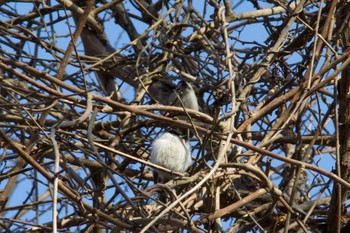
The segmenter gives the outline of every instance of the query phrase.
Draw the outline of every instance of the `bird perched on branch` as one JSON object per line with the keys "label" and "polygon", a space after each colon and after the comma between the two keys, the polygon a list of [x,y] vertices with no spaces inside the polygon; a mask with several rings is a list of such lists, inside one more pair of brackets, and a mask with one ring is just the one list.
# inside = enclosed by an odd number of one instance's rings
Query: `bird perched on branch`
{"label": "bird perched on branch", "polygon": [[[173,104],[176,106],[180,106],[185,108],[194,110],[199,111],[198,99],[197,98],[194,90],[190,83],[189,83],[185,81],[180,81],[169,98],[171,104]],[[193,136],[193,132],[191,130],[187,129],[182,129],[182,134],[187,135],[187,139],[188,139]],[[183,115],[178,117],[180,120],[189,121],[188,115],[187,117]]]}
{"label": "bird perched on branch", "polygon": [[[185,81],[180,81],[174,92],[170,97],[170,102],[175,104],[177,106],[183,106],[188,109],[192,109],[198,111],[199,111],[199,107],[197,98],[195,94],[195,92],[190,83],[189,83]],[[182,104],[181,105],[180,100],[182,103]]]}
{"label": "bird perched on branch", "polygon": [[[162,166],[176,172],[184,173],[188,168],[191,164],[191,147],[188,141],[182,138],[175,132],[166,132],[158,138],[154,140],[152,144],[151,157],[150,161],[155,164]],[[163,171],[155,170],[154,174],[156,182],[166,182],[172,178],[172,175]]]}
{"label": "bird perched on branch", "polygon": [[[188,168],[191,164],[191,147],[188,141],[184,139],[181,135],[187,134],[187,140],[189,137],[189,131],[187,130],[178,129],[177,131],[171,130],[173,131],[166,132],[158,138],[154,140],[152,144],[151,157],[151,162],[177,172],[184,173]],[[169,98],[170,102],[178,106],[182,106],[187,109],[199,110],[198,101],[194,91],[192,87],[188,82],[184,81],[180,81],[177,86],[177,87]],[[172,178],[171,174],[157,170],[156,169],[154,173],[155,177],[155,181],[166,182]],[[182,119],[187,120],[187,117]]]}

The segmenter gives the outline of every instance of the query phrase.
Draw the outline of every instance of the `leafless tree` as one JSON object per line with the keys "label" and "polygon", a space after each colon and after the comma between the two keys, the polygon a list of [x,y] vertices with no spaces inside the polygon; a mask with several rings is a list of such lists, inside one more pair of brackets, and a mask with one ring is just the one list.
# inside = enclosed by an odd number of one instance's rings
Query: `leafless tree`
{"label": "leafless tree", "polygon": [[[29,0],[6,1],[0,0],[0,127],[0,227],[3,232],[286,232],[349,232],[347,208],[350,183],[350,74],[349,70],[350,56],[350,3],[346,1],[309,1],[305,0],[291,1],[259,0],[239,1],[146,0],[114,1]],[[191,130],[192,164],[184,175],[150,163],[151,142],[170,128]],[[169,100],[176,85],[181,79],[192,84],[199,102],[200,112],[175,105]],[[154,184],[153,179],[154,168],[171,173],[173,178],[169,182]],[[166,193],[167,199],[158,199],[161,193]]]}

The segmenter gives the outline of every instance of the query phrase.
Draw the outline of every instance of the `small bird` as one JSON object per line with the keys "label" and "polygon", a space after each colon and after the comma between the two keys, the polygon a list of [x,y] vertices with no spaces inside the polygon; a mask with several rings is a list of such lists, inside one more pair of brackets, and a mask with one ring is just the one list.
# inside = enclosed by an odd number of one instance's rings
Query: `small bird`
{"label": "small bird", "polygon": [[[199,111],[198,99],[197,98],[195,92],[190,83],[189,83],[185,81],[180,81],[169,98],[171,104],[173,104],[176,106],[180,106],[185,108],[194,110]],[[193,132],[191,130],[187,129],[182,129],[182,134],[187,135],[187,139],[188,139],[193,136]],[[188,116],[182,115],[177,117],[179,118],[178,119],[186,121],[189,121]]]}
{"label": "small bird", "polygon": [[[166,132],[158,138],[154,140],[152,144],[151,155],[150,161],[155,164],[162,166],[176,172],[184,173],[188,168],[191,164],[192,159],[191,156],[191,147],[188,141],[182,138],[174,132]],[[155,170],[155,181],[166,182],[172,178],[171,174],[157,170]],[[159,180],[156,179],[158,175]]]}
{"label": "small bird", "polygon": [[[191,84],[185,81],[180,81],[178,85],[175,90],[177,94],[178,94],[185,108],[194,110],[199,111],[199,108],[198,101],[193,88],[192,88]],[[173,104],[177,106],[181,106],[181,105],[175,93],[172,93],[172,94],[169,99],[170,99],[170,103],[175,103]]]}

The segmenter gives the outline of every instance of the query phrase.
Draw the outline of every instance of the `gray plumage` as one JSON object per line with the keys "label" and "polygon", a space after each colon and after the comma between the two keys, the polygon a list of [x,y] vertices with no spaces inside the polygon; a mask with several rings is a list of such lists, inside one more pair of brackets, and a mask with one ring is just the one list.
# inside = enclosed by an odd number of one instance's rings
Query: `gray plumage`
{"label": "gray plumage", "polygon": [[[166,132],[158,138],[154,140],[152,144],[151,157],[150,161],[155,164],[162,166],[176,172],[184,173],[188,168],[191,164],[191,147],[189,142],[172,133]],[[171,174],[157,170],[155,171],[162,182],[166,182],[171,178]]]}
{"label": "gray plumage", "polygon": [[[199,111],[199,107],[197,98],[195,94],[195,92],[190,83],[189,83],[185,81],[180,81],[176,89],[175,90],[179,96],[185,108],[194,110]],[[172,93],[172,94],[169,99],[170,99],[170,103],[174,103],[177,106],[181,106],[177,97],[175,93]]]}

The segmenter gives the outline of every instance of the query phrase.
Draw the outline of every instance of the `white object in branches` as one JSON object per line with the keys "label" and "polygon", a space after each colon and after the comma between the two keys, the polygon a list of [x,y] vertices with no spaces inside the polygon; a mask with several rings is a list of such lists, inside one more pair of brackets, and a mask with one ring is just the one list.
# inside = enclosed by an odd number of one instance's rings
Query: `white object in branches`
{"label": "white object in branches", "polygon": [[[150,161],[155,164],[162,166],[170,170],[182,173],[186,171],[191,164],[191,147],[189,142],[178,136],[172,133],[166,132],[161,136],[153,141],[152,145],[151,156]],[[159,170],[155,170],[156,176],[157,174],[161,182],[165,182],[172,178],[171,174]]]}

